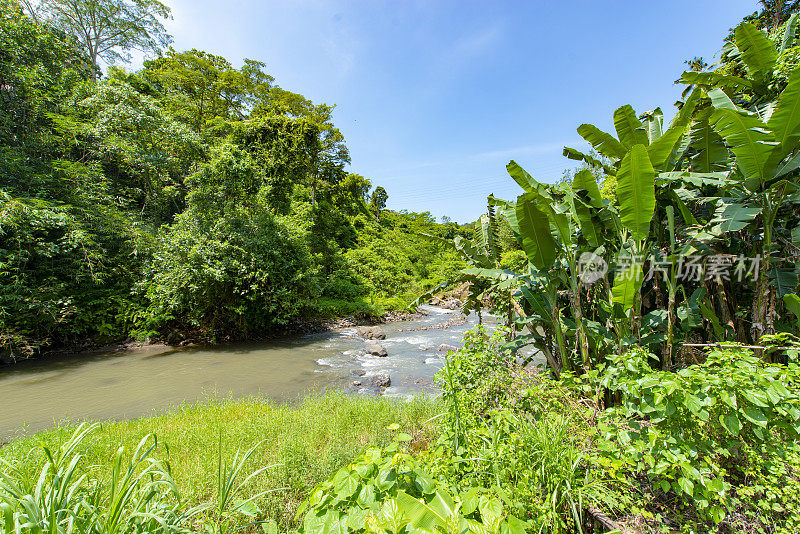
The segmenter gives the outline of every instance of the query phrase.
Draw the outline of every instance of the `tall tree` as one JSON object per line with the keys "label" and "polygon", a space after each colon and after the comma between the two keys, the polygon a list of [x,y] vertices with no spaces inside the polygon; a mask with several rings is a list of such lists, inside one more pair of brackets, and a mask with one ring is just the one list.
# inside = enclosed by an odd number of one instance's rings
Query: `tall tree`
{"label": "tall tree", "polygon": [[129,62],[131,57],[130,50],[136,50],[146,53],[154,53],[169,45],[172,39],[163,26],[161,20],[170,18],[171,10],[158,0],[41,0],[36,4],[28,2],[29,9],[35,16],[47,18],[53,24],[75,37],[88,56],[94,68],[93,76],[96,80],[99,70],[98,61],[102,59],[107,62]]}
{"label": "tall tree", "polygon": [[370,207],[375,214],[376,220],[380,221],[380,214],[382,210],[386,207],[386,203],[388,199],[388,194],[384,188],[380,186],[375,188],[372,194],[370,202]]}

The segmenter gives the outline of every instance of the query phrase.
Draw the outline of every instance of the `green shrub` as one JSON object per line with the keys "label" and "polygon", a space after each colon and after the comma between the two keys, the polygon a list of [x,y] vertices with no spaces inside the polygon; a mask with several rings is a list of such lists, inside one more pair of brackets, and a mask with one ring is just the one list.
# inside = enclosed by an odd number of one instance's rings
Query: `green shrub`
{"label": "green shrub", "polygon": [[144,285],[150,304],[150,316],[158,321],[170,316],[182,323],[197,327],[214,338],[218,331],[238,338],[278,325],[285,324],[299,315],[311,289],[307,278],[309,268],[307,251],[289,238],[287,229],[262,210],[244,208],[228,210],[225,215],[214,220],[202,219],[193,211],[181,214],[161,238],[161,245],[148,269]]}
{"label": "green shrub", "polygon": [[[676,494],[684,502],[687,514],[718,523],[732,513],[743,496],[759,494],[746,487],[760,480],[776,480],[766,459],[797,451],[797,440],[800,435],[800,369],[796,364],[784,365],[766,363],[745,349],[716,349],[709,352],[706,361],[675,373],[651,370],[648,360],[653,356],[638,348],[610,358],[601,383],[620,398],[621,406],[604,411],[602,418],[606,442],[605,463],[610,469],[623,469],[646,474],[656,491]],[[754,452],[763,459],[753,464]],[[754,479],[745,475],[758,472],[762,474]]]}
{"label": "green shrub", "polygon": [[297,513],[303,516],[302,532],[306,534],[321,534],[331,532],[389,532],[395,534],[450,532],[464,532],[514,534],[523,534],[529,525],[506,512],[501,501],[486,490],[474,488],[462,493],[455,492],[426,473],[412,456],[400,450],[399,443],[412,440],[411,435],[400,433],[394,443],[383,449],[372,447],[353,462],[316,487]]}
{"label": "green shrub", "polygon": [[436,377],[449,411],[444,415],[439,441],[422,456],[426,467],[436,478],[464,492],[473,487],[491,488],[513,515],[529,522],[534,532],[573,532],[576,526],[584,523],[586,507],[591,504],[607,509],[609,494],[603,473],[593,463],[592,429],[584,423],[590,412],[570,398],[570,394],[557,383],[518,366],[514,358],[502,348],[507,339],[503,330],[488,336],[483,326],[466,333],[463,349],[449,355],[445,366]]}

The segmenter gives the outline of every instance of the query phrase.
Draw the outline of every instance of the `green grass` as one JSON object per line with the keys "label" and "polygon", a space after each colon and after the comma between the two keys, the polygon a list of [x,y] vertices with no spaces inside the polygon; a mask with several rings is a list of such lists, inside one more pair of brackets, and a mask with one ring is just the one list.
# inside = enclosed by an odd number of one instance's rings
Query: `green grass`
{"label": "green grass", "polygon": [[[337,391],[308,397],[296,405],[276,405],[256,398],[194,406],[184,406],[170,413],[129,421],[103,423],[87,442],[85,466],[100,466],[101,477],[106,475],[119,447],[124,446],[128,455],[144,436],[154,432],[159,444],[152,456],[168,462],[179,492],[193,505],[214,501],[218,463],[220,432],[222,436],[222,457],[228,460],[263,441],[248,460],[242,471],[246,474],[271,464],[280,464],[257,475],[249,482],[245,496],[280,488],[259,498],[257,502],[265,518],[276,520],[282,531],[295,528],[294,513],[314,486],[348,463],[366,447],[373,444],[385,445],[391,441],[392,432],[384,428],[394,422],[415,438],[412,447],[424,446],[435,437],[436,421],[427,421],[444,410],[439,401],[427,399],[405,401],[368,397],[355,397]],[[39,443],[56,447],[68,439],[76,427],[65,425],[11,443],[0,450],[0,456],[19,465],[22,471],[32,473],[39,471],[44,459]]]}
{"label": "green grass", "polygon": [[354,315],[361,315],[378,317],[384,314],[386,310],[382,307],[362,299],[354,300],[348,300],[325,298],[317,298],[313,302],[308,304],[306,314],[312,317],[326,319],[331,319]]}

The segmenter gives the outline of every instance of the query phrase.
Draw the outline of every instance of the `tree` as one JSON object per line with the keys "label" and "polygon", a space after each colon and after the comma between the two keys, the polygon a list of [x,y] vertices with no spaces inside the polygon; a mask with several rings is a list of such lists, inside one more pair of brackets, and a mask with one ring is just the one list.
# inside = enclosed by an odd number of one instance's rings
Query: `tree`
{"label": "tree", "polygon": [[308,120],[318,127],[319,135],[319,144],[317,152],[312,155],[312,171],[307,178],[311,190],[312,204],[315,208],[317,203],[316,199],[318,187],[326,185],[335,185],[345,177],[344,166],[350,163],[350,156],[342,133],[333,125],[333,113],[335,106],[324,104],[316,105],[301,95],[274,86],[270,91],[269,100],[260,102],[253,108],[253,115],[257,116],[261,114],[281,114]]}
{"label": "tree", "polygon": [[370,203],[370,207],[374,214],[375,214],[376,220],[380,221],[380,215],[381,211],[386,207],[386,203],[388,199],[388,194],[384,188],[378,185],[373,192],[371,198]]}
{"label": "tree", "polygon": [[89,58],[94,69],[93,76],[95,81],[99,70],[98,61],[101,59],[109,63],[119,61],[129,63],[131,50],[136,50],[146,53],[153,53],[169,45],[171,38],[163,26],[160,19],[169,19],[172,10],[157,0],[42,0],[38,5],[28,4],[30,12],[37,18],[40,13],[65,32],[74,36]]}
{"label": "tree", "polygon": [[170,49],[162,56],[144,63],[143,78],[165,97],[165,103],[171,113],[204,137],[219,137],[229,132],[230,123],[246,119],[252,109],[259,106],[270,94],[274,78],[263,71],[265,65],[261,62],[246,58],[241,69],[234,68],[230,62],[223,57],[195,49],[180,52]]}

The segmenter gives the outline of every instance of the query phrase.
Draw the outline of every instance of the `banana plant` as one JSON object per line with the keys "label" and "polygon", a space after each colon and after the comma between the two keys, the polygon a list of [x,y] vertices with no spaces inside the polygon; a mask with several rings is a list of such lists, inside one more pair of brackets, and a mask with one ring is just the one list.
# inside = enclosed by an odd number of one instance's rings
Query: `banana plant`
{"label": "banana plant", "polygon": [[[763,262],[758,276],[753,306],[751,336],[756,341],[761,335],[775,332],[771,311],[775,300],[773,288],[778,275],[772,271],[775,220],[786,198],[797,193],[797,173],[800,163],[800,68],[791,73],[785,86],[777,95],[774,81],[779,54],[771,40],[752,24],[745,23],[736,28],[734,41],[730,47],[746,74],[744,78],[733,80],[721,74],[708,73],[702,78],[685,74],[681,81],[701,86],[710,105],[698,115],[699,123],[698,142],[706,145],[699,162],[708,170],[723,163],[727,151],[731,154],[729,161],[735,171],[732,176],[744,186],[744,193],[727,206],[728,213],[739,208],[749,208],[748,217],[752,222],[760,215],[761,248],[760,253]],[[787,32],[781,48],[789,47],[793,32]],[[725,142],[725,152],[720,151],[719,145],[709,143],[717,138]],[[790,23],[792,27],[798,23],[794,16]]]}

